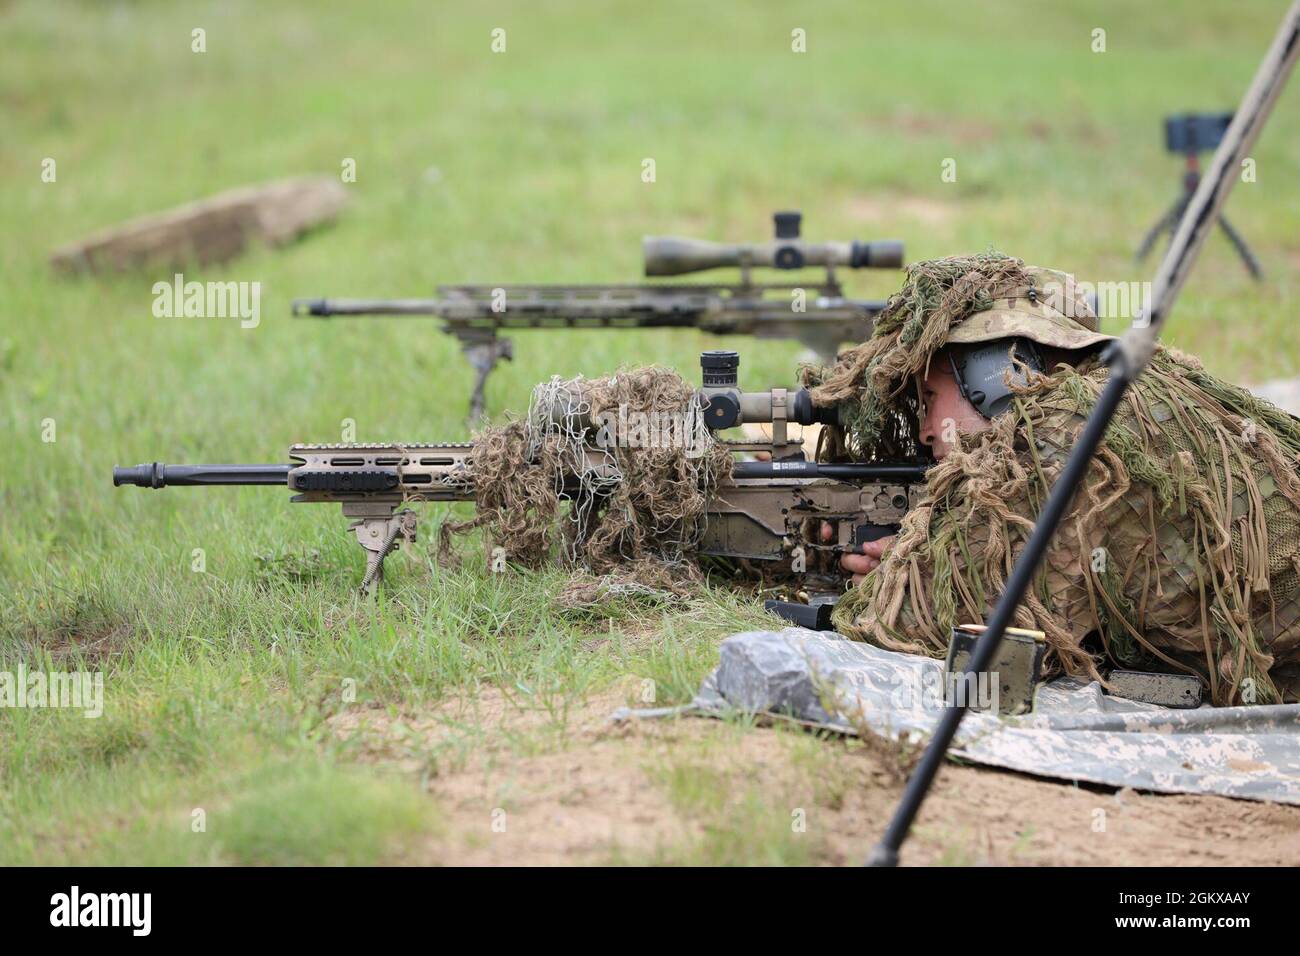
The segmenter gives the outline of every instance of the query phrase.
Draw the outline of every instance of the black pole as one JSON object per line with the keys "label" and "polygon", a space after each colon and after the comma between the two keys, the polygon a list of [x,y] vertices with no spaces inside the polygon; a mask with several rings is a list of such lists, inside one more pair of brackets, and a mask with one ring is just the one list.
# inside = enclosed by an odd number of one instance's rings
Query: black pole
{"label": "black pole", "polygon": [[[1032,533],[982,634],[975,645],[966,670],[967,675],[985,670],[994,658],[1005,631],[1076,491],[1086,474],[1088,466],[1133,376],[1133,371],[1119,343],[1112,343],[1103,357],[1110,368],[1110,376],[1042,510]],[[908,833],[967,709],[965,700],[960,705],[949,702],[916,769],[912,775],[881,841],[872,849],[866,866],[896,866],[901,845]]]}

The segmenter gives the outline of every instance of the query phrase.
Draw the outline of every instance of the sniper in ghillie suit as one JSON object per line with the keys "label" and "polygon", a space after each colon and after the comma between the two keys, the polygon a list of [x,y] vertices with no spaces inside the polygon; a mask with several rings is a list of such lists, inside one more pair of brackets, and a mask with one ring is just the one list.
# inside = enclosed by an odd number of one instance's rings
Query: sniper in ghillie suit
{"label": "sniper in ghillie suit", "polygon": [[[473,500],[475,517],[443,525],[439,551],[453,560],[452,536],[481,530],[489,553],[532,568],[549,562],[677,593],[711,571],[739,574],[820,604],[841,633],[888,649],[943,657],[955,626],[986,619],[1108,374],[1097,355],[1107,341],[1091,306],[1070,275],[993,253],[918,262],[876,320],[872,335],[828,366],[803,369],[803,388],[744,393],[735,386],[735,353],[705,353],[703,389],[664,369],[626,369],[604,379],[553,380],[537,388],[526,417],[481,429],[470,444],[294,446],[295,465],[120,468],[117,481],[143,485],[235,483],[288,484],[301,501],[340,502],[370,560],[365,587],[381,581],[383,557],[416,534],[411,502]],[[1300,422],[1249,392],[1213,377],[1191,356],[1164,347],[1125,400],[1013,622],[1045,636],[1044,673],[1102,680],[1111,668],[1193,675],[1215,705],[1293,702],[1300,693],[1300,477]],[[654,442],[617,434],[632,419],[673,422]],[[770,429],[760,441],[724,440],[714,433],[759,421]],[[795,425],[819,425],[815,450],[793,435]]]}

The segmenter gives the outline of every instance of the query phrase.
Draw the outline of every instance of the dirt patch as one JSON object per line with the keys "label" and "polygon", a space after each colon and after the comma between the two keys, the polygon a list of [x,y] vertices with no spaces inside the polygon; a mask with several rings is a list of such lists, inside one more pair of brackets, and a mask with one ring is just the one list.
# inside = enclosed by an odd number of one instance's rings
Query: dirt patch
{"label": "dirt patch", "polygon": [[868,126],[883,131],[892,131],[914,138],[937,137],[962,145],[969,145],[992,142],[998,135],[1000,130],[994,124],[965,116],[943,116],[919,113],[909,110],[899,110],[887,116],[868,119]]}
{"label": "dirt patch", "polygon": [[1094,146],[1109,146],[1116,142],[1116,135],[1084,114],[1067,112],[1048,121],[1041,118],[1030,118],[1021,122],[1010,119],[994,122],[973,117],[932,114],[903,109],[884,116],[869,116],[864,121],[867,128],[878,135],[894,134],[914,139],[938,139],[957,146],[985,146],[1001,140],[1016,141],[1027,139],[1042,143],[1054,141],[1067,142],[1086,142]]}
{"label": "dirt patch", "polygon": [[15,630],[19,650],[25,647],[32,652],[44,651],[56,662],[81,661],[88,665],[101,665],[112,658],[127,651],[134,629],[130,622],[117,612],[106,609],[97,597],[78,593],[58,606],[48,609],[41,620],[21,623]]}
{"label": "dirt patch", "polygon": [[[419,774],[449,823],[440,837],[417,852],[422,863],[544,865],[622,862],[795,862],[857,864],[878,836],[901,791],[878,756],[853,741],[820,738],[782,728],[743,726],[698,717],[610,724],[607,715],[636,696],[636,681],[563,709],[492,689],[421,714],[394,717],[377,709],[335,717],[334,732],[357,743],[366,757]],[[905,851],[908,864],[1144,865],[1278,865],[1300,857],[1300,808],[1198,796],[1165,796],[1070,785],[1007,772],[946,764]]]}

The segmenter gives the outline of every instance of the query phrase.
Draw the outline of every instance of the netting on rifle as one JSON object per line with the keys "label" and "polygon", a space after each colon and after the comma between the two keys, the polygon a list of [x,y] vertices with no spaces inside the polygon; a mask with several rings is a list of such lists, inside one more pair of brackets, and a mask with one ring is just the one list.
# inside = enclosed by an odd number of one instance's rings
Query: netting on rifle
{"label": "netting on rifle", "polygon": [[706,429],[697,390],[670,369],[648,367],[620,370],[616,375],[595,379],[554,379],[535,388],[527,418],[485,428],[475,436],[470,466],[476,492],[477,515],[471,520],[443,526],[452,535],[483,527],[489,548],[500,547],[509,559],[534,568],[553,560],[600,575],[616,570],[622,578],[674,590],[701,578],[694,554],[703,528],[706,504],[720,478],[730,474],[731,456]]}

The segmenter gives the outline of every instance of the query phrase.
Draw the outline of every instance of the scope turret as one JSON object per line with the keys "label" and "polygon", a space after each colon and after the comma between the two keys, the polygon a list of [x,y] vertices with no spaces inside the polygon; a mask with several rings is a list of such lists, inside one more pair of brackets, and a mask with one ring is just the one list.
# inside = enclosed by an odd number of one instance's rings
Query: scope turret
{"label": "scope turret", "polygon": [[702,385],[706,388],[715,388],[736,387],[738,383],[739,353],[732,350],[708,350],[701,353]]}

